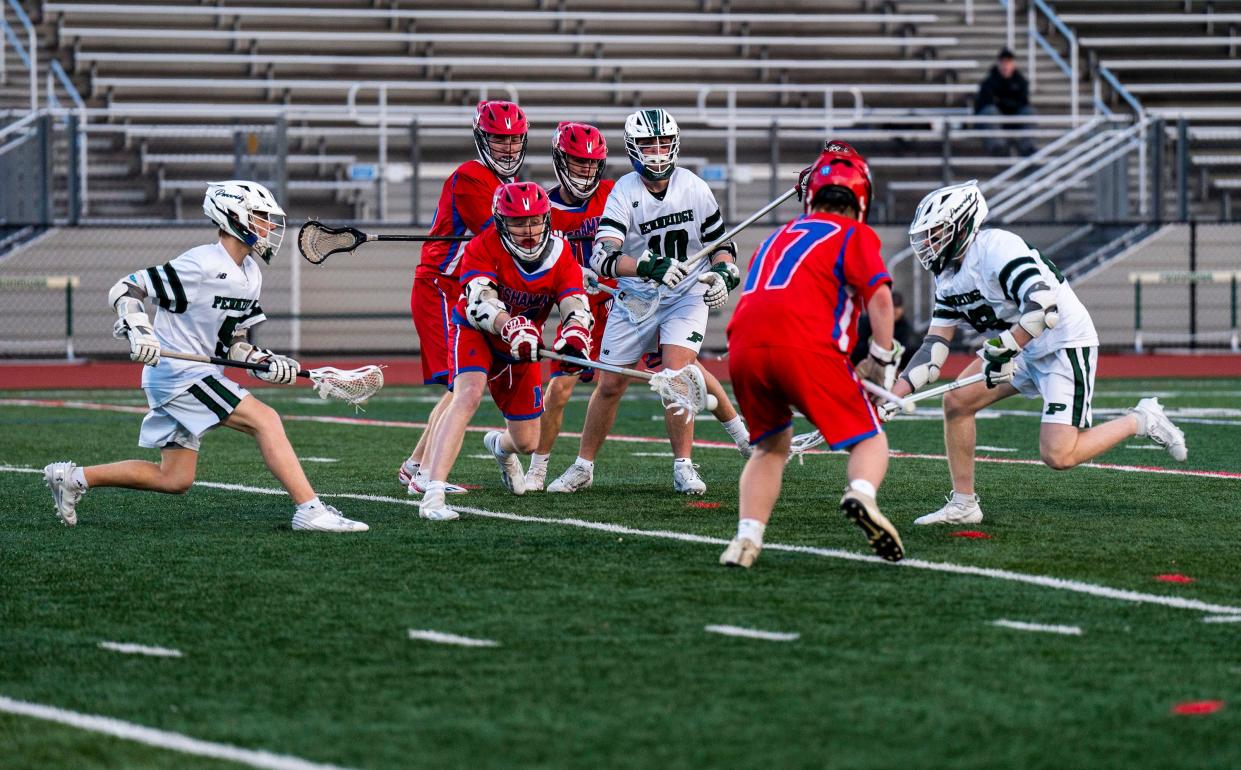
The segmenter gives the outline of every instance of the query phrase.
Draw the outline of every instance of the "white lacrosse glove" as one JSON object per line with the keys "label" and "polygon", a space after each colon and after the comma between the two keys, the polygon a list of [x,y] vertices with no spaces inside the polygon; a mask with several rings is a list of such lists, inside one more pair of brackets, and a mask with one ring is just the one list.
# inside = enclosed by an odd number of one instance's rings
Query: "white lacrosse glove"
{"label": "white lacrosse glove", "polygon": [[500,336],[503,341],[509,345],[511,356],[518,361],[537,361],[537,352],[541,338],[538,328],[527,318],[521,315],[512,317],[501,329]]}
{"label": "white lacrosse glove", "polygon": [[265,364],[269,365],[267,371],[252,371],[253,375],[262,380],[275,384],[287,385],[294,384],[301,367],[297,361],[289,357],[276,354],[269,350],[257,347],[245,342],[236,342],[229,348],[229,358],[250,363]]}
{"label": "white lacrosse glove", "polygon": [[998,337],[987,340],[978,352],[979,357],[984,361],[984,368],[985,380],[987,388],[994,388],[1001,384],[1012,380],[1015,368],[1015,358],[1021,352],[1021,348],[1017,343],[1011,331],[1005,331]]}
{"label": "white lacrosse glove", "polygon": [[892,349],[886,350],[878,345],[872,339],[869,344],[869,355],[856,366],[855,370],[860,377],[891,391],[897,375],[896,368],[903,353],[903,348],[899,343],[894,341]]}
{"label": "white lacrosse glove", "polygon": [[117,338],[127,337],[130,345],[130,359],[148,366],[157,366],[161,356],[161,348],[158,340],[155,336],[151,322],[146,313],[141,311],[127,313],[114,324],[113,336]]}
{"label": "white lacrosse glove", "polygon": [[885,401],[876,407],[877,414],[881,422],[886,423],[896,414],[900,411],[900,406],[894,402]]}
{"label": "white lacrosse glove", "polygon": [[588,295],[596,295],[601,291],[599,287],[599,276],[595,271],[588,267],[582,266],[583,280],[583,287]]}
{"label": "white lacrosse glove", "polygon": [[722,262],[715,265],[708,271],[698,277],[698,281],[707,285],[707,290],[703,296],[705,304],[712,309],[720,308],[726,304],[730,292],[740,284],[740,273],[735,264],[728,262]]}
{"label": "white lacrosse glove", "polygon": [[636,273],[638,277],[664,286],[668,288],[674,288],[686,278],[686,267],[680,260],[661,256],[649,250],[637,260]]}

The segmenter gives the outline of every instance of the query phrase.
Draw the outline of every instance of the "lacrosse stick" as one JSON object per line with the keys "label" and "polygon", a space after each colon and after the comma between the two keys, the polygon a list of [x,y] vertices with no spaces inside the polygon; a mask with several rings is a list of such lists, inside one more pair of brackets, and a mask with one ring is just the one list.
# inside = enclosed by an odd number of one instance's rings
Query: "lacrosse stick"
{"label": "lacrosse stick", "polygon": [[711,411],[718,407],[717,398],[707,392],[705,381],[701,371],[697,366],[689,365],[680,369],[667,369],[654,373],[616,366],[584,358],[563,355],[540,349],[539,354],[540,358],[563,362],[623,375],[647,381],[653,391],[658,393],[666,410],[671,410],[676,416],[684,415],[686,422],[690,422],[695,414],[705,409]]}
{"label": "lacrosse stick", "polygon": [[[297,376],[310,379],[321,399],[335,398],[359,407],[383,387],[384,381],[381,366],[368,365],[354,370],[341,370],[334,367],[322,367],[309,370],[299,370]],[[216,357],[162,350],[161,357],[247,369],[260,372],[268,371],[268,364],[239,361]]]}
{"label": "lacrosse stick", "polygon": [[647,299],[625,289],[617,289],[601,284],[592,281],[593,286],[613,297],[615,304],[620,306],[635,325],[639,325],[654,315],[659,306],[659,295]]}
{"label": "lacrosse stick", "polygon": [[[351,252],[364,243],[378,241],[401,242],[468,241],[473,236],[440,236],[425,234],[369,234],[349,226],[329,227],[314,219],[307,221],[298,231],[298,248],[304,258],[313,264],[321,264],[331,255],[342,252]],[[569,240],[590,240],[586,237],[575,236]]]}
{"label": "lacrosse stick", "polygon": [[787,200],[797,194],[798,188],[794,186],[727,231],[718,239],[687,258],[687,264],[692,265],[696,263],[701,259],[708,256],[722,244],[728,241]]}

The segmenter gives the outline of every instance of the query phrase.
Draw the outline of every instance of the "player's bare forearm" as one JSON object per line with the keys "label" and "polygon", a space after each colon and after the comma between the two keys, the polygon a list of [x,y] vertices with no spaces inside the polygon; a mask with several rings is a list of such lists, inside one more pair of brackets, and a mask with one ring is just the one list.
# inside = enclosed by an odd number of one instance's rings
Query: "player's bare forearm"
{"label": "player's bare forearm", "polygon": [[881,285],[872,295],[866,307],[871,326],[871,340],[877,345],[885,350],[891,350],[893,345],[895,313],[891,289],[889,285]]}
{"label": "player's bare forearm", "polygon": [[1009,331],[1010,331],[1015,341],[1019,347],[1024,348],[1034,338],[1019,324],[1014,324]]}

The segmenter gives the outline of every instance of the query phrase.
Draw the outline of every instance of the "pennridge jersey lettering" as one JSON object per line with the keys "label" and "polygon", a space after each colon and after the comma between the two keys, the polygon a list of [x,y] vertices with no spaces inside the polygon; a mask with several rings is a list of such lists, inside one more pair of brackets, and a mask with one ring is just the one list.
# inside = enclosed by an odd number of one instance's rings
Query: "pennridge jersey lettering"
{"label": "pennridge jersey lettering", "polygon": [[[491,224],[494,192],[502,183],[499,177],[479,161],[472,160],[460,165],[444,183],[429,234],[433,236],[476,236]],[[419,271],[432,270],[444,275],[454,276],[458,273],[465,242],[459,241],[430,241],[423,244]]]}
{"label": "pennridge jersey lettering", "polygon": [[1017,323],[1021,315],[1020,304],[1029,287],[1040,280],[1056,293],[1060,321],[1055,328],[1049,329],[1025,346],[1021,355],[1035,359],[1066,348],[1082,348],[1099,345],[1098,336],[1088,311],[1052,262],[1014,233],[998,229],[986,229],[979,232],[955,271],[946,270],[934,278],[935,298],[932,325],[954,327],[963,322],[985,337],[993,337]]}
{"label": "pennridge jersey lettering", "polygon": [[[617,181],[608,198],[596,235],[596,240],[607,236],[622,240],[621,252],[639,259],[647,250],[684,261],[727,232],[719,206],[708,184],[690,171],[679,167],[674,169],[663,195],[655,196],[645,186],[639,173],[630,172]],[[707,286],[698,282],[696,278],[710,268],[710,260],[703,258],[689,270],[687,277],[674,289],[658,288],[661,295],[704,294]],[[619,287],[651,295],[653,284],[642,279],[629,277],[619,279]]]}
{"label": "pennridge jersey lettering", "polygon": [[893,282],[880,255],[880,239],[868,225],[836,214],[816,213],[797,218],[770,235],[754,253],[743,286],[741,298],[727,328],[730,350],[734,347],[792,347],[819,351],[828,350],[847,358],[855,343],[857,319],[878,287]]}
{"label": "pennridge jersey lettering", "polygon": [[[234,335],[267,319],[259,303],[263,275],[256,261],[248,254],[239,266],[219,242],[192,248],[166,264],[131,273],[125,280],[141,287],[157,306],[153,323],[154,333],[163,349],[206,356],[226,357]],[[222,375],[224,367],[163,357],[156,367],[143,367],[141,383],[152,409],[168,402],[206,375]]]}

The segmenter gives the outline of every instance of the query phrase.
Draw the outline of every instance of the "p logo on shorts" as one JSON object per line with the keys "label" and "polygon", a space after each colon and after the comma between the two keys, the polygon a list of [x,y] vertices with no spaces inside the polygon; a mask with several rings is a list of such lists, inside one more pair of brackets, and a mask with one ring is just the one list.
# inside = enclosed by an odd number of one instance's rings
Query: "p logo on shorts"
{"label": "p logo on shorts", "polygon": [[1053,415],[1059,412],[1065,411],[1069,408],[1067,404],[1055,402],[1049,402],[1047,406],[1046,415]]}

